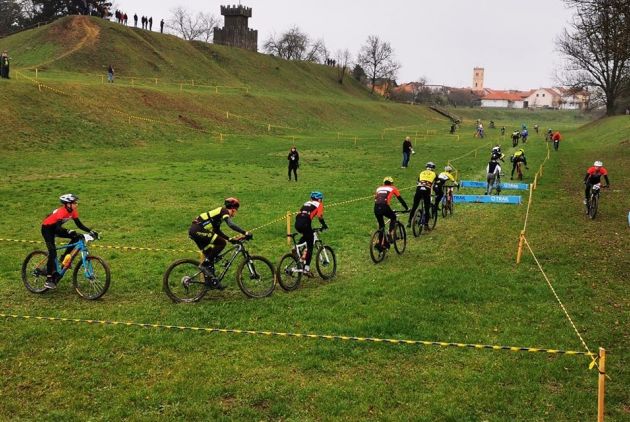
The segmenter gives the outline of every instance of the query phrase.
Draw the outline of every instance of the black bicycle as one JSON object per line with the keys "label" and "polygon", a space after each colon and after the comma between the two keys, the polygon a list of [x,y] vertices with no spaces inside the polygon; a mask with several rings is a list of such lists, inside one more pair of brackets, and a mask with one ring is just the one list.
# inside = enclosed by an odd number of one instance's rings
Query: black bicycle
{"label": "black bicycle", "polygon": [[[441,201],[441,212],[444,219],[450,214],[452,217],[454,210],[454,202],[453,197],[454,195],[453,190],[454,186],[445,186],[447,190],[443,197]],[[459,191],[459,186],[458,189]]]}
{"label": "black bicycle", "polygon": [[[286,236],[291,237],[293,244],[292,252],[283,255],[278,265],[276,272],[279,284],[284,290],[289,291],[295,290],[299,287],[302,277],[305,273],[305,266],[304,255],[307,249],[306,242],[297,243],[296,238],[301,233],[292,233]],[[337,268],[336,256],[334,250],[320,239],[318,235],[323,229],[317,228],[313,230],[314,234],[314,241],[313,250],[317,272],[323,280],[329,280],[335,277]]]}
{"label": "black bicycle", "polygon": [[[433,205],[430,205],[431,210],[425,210],[423,201],[418,207],[415,214],[412,219],[411,223],[412,227],[412,231],[415,237],[419,237],[426,225],[431,231],[435,228],[437,221],[439,212],[439,209],[433,212]],[[431,204],[435,203],[434,202],[434,197],[432,194]]]}
{"label": "black bicycle", "polygon": [[[217,278],[219,282],[223,280],[228,271],[239,256],[243,257],[236,270],[236,280],[242,292],[247,296],[253,298],[262,298],[271,295],[275,287],[275,271],[272,263],[262,256],[250,255],[244,246],[248,238],[242,237],[233,241],[234,246],[225,250],[215,258],[215,268],[223,259],[223,269]],[[200,270],[200,261],[193,259],[181,259],[172,263],[167,269],[163,277],[163,289],[167,296],[174,302],[197,302],[213,287],[210,279]]]}
{"label": "black bicycle", "polygon": [[586,204],[586,212],[590,219],[594,219],[596,217],[598,210],[598,206],[601,189],[603,188],[600,183],[592,185],[589,198]]}
{"label": "black bicycle", "polygon": [[[407,238],[406,229],[397,217],[393,238],[390,238],[390,234],[386,228],[389,224],[389,219],[385,221],[385,227],[377,229],[373,234],[370,241],[370,255],[373,262],[376,263],[383,261],[392,243],[397,254],[403,254],[406,248]],[[410,211],[393,211],[397,215],[406,214]]]}

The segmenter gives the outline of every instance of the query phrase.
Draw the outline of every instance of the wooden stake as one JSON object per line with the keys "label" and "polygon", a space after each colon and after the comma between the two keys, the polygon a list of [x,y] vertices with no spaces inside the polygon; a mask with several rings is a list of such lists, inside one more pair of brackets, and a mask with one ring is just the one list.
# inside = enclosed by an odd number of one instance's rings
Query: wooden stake
{"label": "wooden stake", "polygon": [[37,81],[38,77],[38,70],[36,67],[35,72],[36,73],[35,78]]}
{"label": "wooden stake", "polygon": [[286,219],[287,221],[287,243],[290,247],[291,245],[291,239],[288,235],[292,234],[291,233],[291,211],[287,211]]}
{"label": "wooden stake", "polygon": [[155,78],[155,85],[158,85],[158,78]]}
{"label": "wooden stake", "polygon": [[104,84],[104,77],[105,76],[101,75],[101,83]]}
{"label": "wooden stake", "polygon": [[605,398],[605,381],[606,375],[605,370],[606,350],[603,348],[599,348],[599,367],[598,390],[598,411],[597,422],[604,422]]}
{"label": "wooden stake", "polygon": [[517,252],[516,263],[519,265],[521,260],[524,242],[525,236],[525,232],[526,231],[522,230],[519,237],[519,243]]}

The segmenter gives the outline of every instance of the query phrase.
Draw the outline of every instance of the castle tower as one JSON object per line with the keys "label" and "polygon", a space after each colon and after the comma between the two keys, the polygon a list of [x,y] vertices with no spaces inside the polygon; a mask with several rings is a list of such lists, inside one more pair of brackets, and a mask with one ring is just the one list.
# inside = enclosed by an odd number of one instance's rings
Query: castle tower
{"label": "castle tower", "polygon": [[221,13],[225,18],[224,27],[220,29],[217,27],[214,28],[214,43],[247,49],[257,52],[257,30],[250,29],[248,26],[248,19],[252,17],[252,9],[241,5],[221,6]]}
{"label": "castle tower", "polygon": [[473,73],[473,79],[472,90],[475,91],[482,91],[484,86],[484,68],[479,67],[475,67]]}

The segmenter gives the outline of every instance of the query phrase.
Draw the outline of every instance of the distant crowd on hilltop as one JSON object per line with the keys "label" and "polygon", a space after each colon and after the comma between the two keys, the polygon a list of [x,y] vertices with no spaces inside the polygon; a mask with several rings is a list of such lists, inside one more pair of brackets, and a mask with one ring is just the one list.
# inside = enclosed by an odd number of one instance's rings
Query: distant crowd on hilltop
{"label": "distant crowd on hilltop", "polygon": [[[128,26],[128,13],[118,10],[116,10],[114,14],[115,19],[117,23],[123,25]],[[153,21],[153,17],[141,16],[140,20],[141,24],[141,28],[147,30],[152,31]],[[138,15],[134,14],[133,18],[134,22],[134,27],[137,28],[138,26]],[[160,32],[163,33],[164,27],[164,18],[160,22]]]}

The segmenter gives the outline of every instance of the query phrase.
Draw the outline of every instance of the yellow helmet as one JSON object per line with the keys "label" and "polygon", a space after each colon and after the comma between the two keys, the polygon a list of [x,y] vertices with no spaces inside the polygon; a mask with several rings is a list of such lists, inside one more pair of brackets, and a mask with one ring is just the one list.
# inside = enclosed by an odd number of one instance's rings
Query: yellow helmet
{"label": "yellow helmet", "polygon": [[383,179],[383,183],[386,184],[386,183],[393,184],[394,182],[393,178],[389,176],[388,176]]}

